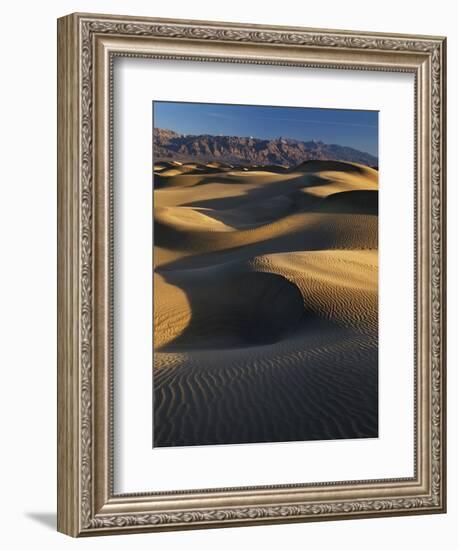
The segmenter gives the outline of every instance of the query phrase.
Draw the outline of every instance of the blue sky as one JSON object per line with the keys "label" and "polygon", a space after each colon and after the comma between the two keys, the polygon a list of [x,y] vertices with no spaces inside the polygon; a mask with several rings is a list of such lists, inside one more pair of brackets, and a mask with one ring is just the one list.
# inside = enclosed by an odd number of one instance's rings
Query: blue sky
{"label": "blue sky", "polygon": [[176,102],[160,102],[154,101],[153,106],[154,127],[165,128],[186,134],[197,134],[248,136],[266,139],[276,138],[282,136],[305,141],[314,140],[351,147],[378,156],[378,112],[340,109],[327,109],[292,107],[282,107]]}

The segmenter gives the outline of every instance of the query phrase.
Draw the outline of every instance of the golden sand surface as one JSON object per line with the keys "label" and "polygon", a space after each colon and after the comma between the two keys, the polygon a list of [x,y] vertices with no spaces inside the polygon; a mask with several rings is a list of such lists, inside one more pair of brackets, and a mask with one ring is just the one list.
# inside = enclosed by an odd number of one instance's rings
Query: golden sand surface
{"label": "golden sand surface", "polygon": [[277,166],[245,168],[221,164],[178,163],[163,161],[154,166],[154,446],[170,446],[224,444],[371,437],[378,436],[378,171],[361,165],[335,161],[309,161],[289,170]]}

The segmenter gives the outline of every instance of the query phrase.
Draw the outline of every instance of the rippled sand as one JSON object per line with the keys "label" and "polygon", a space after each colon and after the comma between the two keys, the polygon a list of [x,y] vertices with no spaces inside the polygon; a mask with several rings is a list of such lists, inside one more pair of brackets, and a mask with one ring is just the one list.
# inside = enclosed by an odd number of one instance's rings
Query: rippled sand
{"label": "rippled sand", "polygon": [[278,167],[257,167],[249,170],[216,163],[205,165],[160,162],[155,168],[154,215],[154,446],[198,445],[370,437],[378,436],[378,172],[365,166],[335,161],[309,161],[289,171]]}

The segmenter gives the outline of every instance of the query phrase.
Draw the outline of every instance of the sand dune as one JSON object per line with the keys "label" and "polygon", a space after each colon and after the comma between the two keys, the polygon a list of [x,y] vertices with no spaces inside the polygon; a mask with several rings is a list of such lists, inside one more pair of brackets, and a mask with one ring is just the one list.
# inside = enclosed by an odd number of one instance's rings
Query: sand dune
{"label": "sand dune", "polygon": [[277,166],[251,167],[247,170],[210,163],[205,166],[170,166],[165,162],[155,165],[154,222],[154,445],[163,446],[345,438],[377,436],[378,272],[378,172],[364,166],[333,161],[309,161],[289,171]]}

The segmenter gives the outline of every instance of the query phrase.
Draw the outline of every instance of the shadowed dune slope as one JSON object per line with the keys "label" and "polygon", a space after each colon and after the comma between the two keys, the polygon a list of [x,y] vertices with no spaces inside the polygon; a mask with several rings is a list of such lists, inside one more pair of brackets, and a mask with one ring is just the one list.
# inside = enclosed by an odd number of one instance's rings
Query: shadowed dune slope
{"label": "shadowed dune slope", "polygon": [[[155,343],[156,349],[181,350],[241,347],[277,341],[289,334],[296,328],[304,313],[302,293],[296,285],[280,274],[251,270],[246,266],[238,264],[225,269],[207,268],[198,273],[174,273],[174,277],[167,277],[167,282],[179,288],[186,288],[186,299],[175,303],[174,311],[182,310],[180,327],[177,320],[173,324],[167,315],[155,319],[157,339]],[[161,328],[162,323],[177,330],[174,335]],[[192,312],[191,320],[186,317],[190,308]],[[156,291],[161,291],[160,282]]]}
{"label": "shadowed dune slope", "polygon": [[368,190],[357,190],[353,191],[344,191],[326,196],[318,206],[319,210],[323,212],[330,212],[356,214],[365,214],[378,215],[378,191]]}
{"label": "shadowed dune slope", "polygon": [[204,166],[159,164],[155,170],[159,183],[154,192],[154,445],[165,446],[374,437],[378,434],[377,382],[378,370],[378,171],[356,164],[333,161],[309,161],[289,171],[277,166],[252,167],[247,171],[214,162]]}

